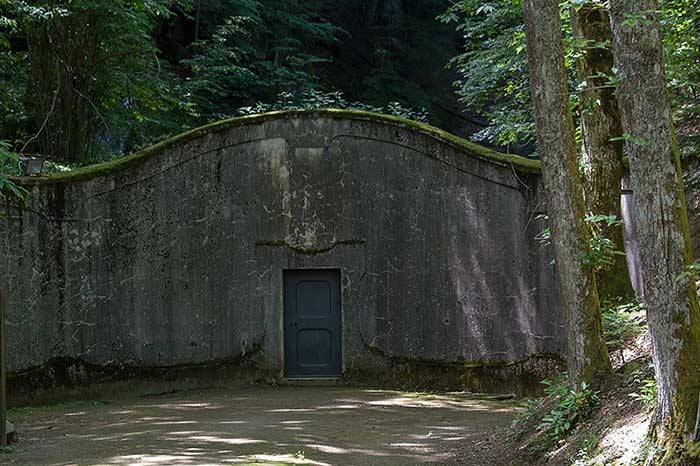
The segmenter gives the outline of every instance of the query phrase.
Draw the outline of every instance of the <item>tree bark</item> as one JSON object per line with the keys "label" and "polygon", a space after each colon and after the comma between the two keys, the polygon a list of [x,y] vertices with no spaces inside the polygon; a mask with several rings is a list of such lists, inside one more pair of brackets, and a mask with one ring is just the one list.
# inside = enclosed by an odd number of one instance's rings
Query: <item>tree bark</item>
{"label": "tree bark", "polygon": [[[614,216],[621,220],[620,190],[623,173],[623,142],[615,139],[622,135],[622,127],[615,89],[607,83],[613,74],[612,33],[607,9],[600,3],[588,3],[578,10],[572,9],[572,29],[574,37],[581,45],[577,68],[581,88],[579,104],[581,120],[582,140],[581,158],[584,176],[584,188],[588,212],[595,215]],[[601,300],[611,302],[621,298],[628,300],[635,298],[624,255],[615,255],[613,259],[613,265],[596,273],[599,295]],[[618,251],[625,251],[621,226],[609,227],[602,225],[600,233],[614,242]]]}
{"label": "tree bark", "polygon": [[36,133],[29,148],[34,151],[58,161],[77,163],[84,162],[88,154],[87,149],[96,121],[90,110],[91,104],[97,107],[99,100],[95,103],[95,66],[100,58],[100,44],[105,19],[91,12],[77,10],[66,16],[59,16],[26,25],[27,31],[26,37],[30,56],[29,79],[27,97],[27,107],[33,115]]}
{"label": "tree bark", "polygon": [[700,394],[700,312],[693,280],[680,275],[692,260],[681,170],[666,90],[659,22],[656,14],[658,6],[657,0],[610,0],[615,59],[620,81],[619,98],[623,127],[626,134],[626,151],[630,158],[631,183],[634,191],[635,225],[638,237],[648,322],[651,336],[657,387],[657,439],[666,450],[660,464],[700,464],[696,424]]}
{"label": "tree bark", "polygon": [[542,163],[550,225],[555,253],[557,277],[567,336],[567,363],[571,386],[577,388],[584,382],[596,385],[602,383],[611,374],[611,366],[602,330],[600,307],[593,270],[583,267],[582,258],[590,233],[585,222],[585,207],[581,179],[578,168],[573,122],[570,110],[565,76],[564,55],[558,0],[524,0],[523,5],[530,77],[539,152]]}

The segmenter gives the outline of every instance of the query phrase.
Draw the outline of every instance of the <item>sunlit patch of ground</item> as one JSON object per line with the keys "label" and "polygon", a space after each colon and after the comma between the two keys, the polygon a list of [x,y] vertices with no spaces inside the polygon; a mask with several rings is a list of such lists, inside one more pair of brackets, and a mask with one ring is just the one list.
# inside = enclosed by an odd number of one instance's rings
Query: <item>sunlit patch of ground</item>
{"label": "sunlit patch of ground", "polygon": [[[387,466],[449,465],[455,462],[454,449],[477,445],[496,430],[510,424],[514,407],[508,402],[477,399],[458,394],[437,395],[407,392],[328,387],[239,387],[226,390],[214,390],[102,403],[81,403],[36,409],[23,409],[14,411],[21,439],[14,452],[0,455],[0,463],[27,466],[61,465],[150,466],[158,465],[186,466],[232,465]],[[471,463],[475,466],[492,464],[485,458],[483,463]]]}
{"label": "sunlit patch of ground", "polygon": [[618,421],[603,437],[599,445],[599,449],[605,453],[593,459],[602,461],[607,459],[609,465],[612,458],[612,464],[621,466],[632,464],[633,460],[637,457],[646,438],[650,425],[650,417],[648,413],[644,412],[630,418]]}

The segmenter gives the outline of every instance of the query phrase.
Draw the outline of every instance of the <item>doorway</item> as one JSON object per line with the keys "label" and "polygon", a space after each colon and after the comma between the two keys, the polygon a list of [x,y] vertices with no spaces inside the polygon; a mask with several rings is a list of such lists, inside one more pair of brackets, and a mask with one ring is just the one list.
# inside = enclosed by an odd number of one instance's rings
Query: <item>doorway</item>
{"label": "doorway", "polygon": [[286,378],[320,378],[339,377],[342,372],[342,359],[341,355],[342,331],[340,284],[340,270],[332,269],[300,269],[284,271],[284,327],[285,373]]}

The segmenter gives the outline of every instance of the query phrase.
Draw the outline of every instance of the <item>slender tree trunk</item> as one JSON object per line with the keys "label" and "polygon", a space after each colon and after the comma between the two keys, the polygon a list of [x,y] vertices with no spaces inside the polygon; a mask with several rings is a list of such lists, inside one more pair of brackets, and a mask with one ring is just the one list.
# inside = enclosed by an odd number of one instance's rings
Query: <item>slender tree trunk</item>
{"label": "slender tree trunk", "polygon": [[201,0],[197,0],[195,4],[195,19],[194,38],[194,42],[198,41],[199,39],[200,22],[201,10]]}
{"label": "slender tree trunk", "polygon": [[[586,203],[590,214],[612,216],[621,219],[620,189],[623,172],[623,142],[616,139],[623,133],[615,89],[608,85],[608,77],[613,75],[612,33],[607,9],[601,3],[588,3],[578,10],[572,9],[572,28],[574,36],[582,45],[577,63],[578,76],[581,83],[580,104],[581,126],[583,139],[581,155],[584,174]],[[598,289],[601,300],[613,301],[620,297],[632,300],[634,294],[624,255],[615,255],[612,266],[596,274]],[[625,251],[621,226],[601,226],[601,234],[614,241],[618,251]]]}
{"label": "slender tree trunk", "polygon": [[700,398],[700,313],[693,281],[679,276],[692,260],[681,170],[667,96],[656,0],[610,0],[615,57],[620,79],[619,99],[627,152],[630,158],[631,181],[634,192],[635,217],[645,288],[645,296],[657,385],[658,438],[666,451],[661,464],[699,464],[700,447],[696,423]]}
{"label": "slender tree trunk", "polygon": [[590,233],[584,220],[585,210],[583,191],[578,167],[573,123],[569,106],[564,63],[564,52],[558,0],[524,0],[523,4],[531,85],[539,151],[542,163],[551,231],[554,248],[558,283],[568,342],[567,365],[572,386],[576,388],[584,381],[590,384],[601,384],[611,372],[611,366],[602,330],[600,307],[593,270],[583,267],[582,258]]}

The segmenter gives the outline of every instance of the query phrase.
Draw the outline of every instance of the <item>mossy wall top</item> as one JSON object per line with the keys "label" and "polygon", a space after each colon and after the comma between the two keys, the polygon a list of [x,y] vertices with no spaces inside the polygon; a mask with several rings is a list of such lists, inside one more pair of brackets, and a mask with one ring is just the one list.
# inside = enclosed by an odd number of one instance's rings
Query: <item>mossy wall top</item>
{"label": "mossy wall top", "polygon": [[282,368],[282,270],[292,268],[338,268],[342,275],[343,370],[379,369],[390,359],[450,363],[499,364],[522,360],[534,354],[562,354],[563,341],[550,255],[533,238],[542,227],[536,213],[543,210],[538,162],[494,152],[427,126],[395,118],[360,112],[327,110],[281,112],[224,121],[186,133],[124,159],[46,178],[23,180],[31,195],[23,208],[6,207],[0,222],[0,274],[9,293],[8,348],[11,371],[23,370],[56,357],[76,357],[92,364],[175,365],[234,357],[255,350],[260,361]]}

